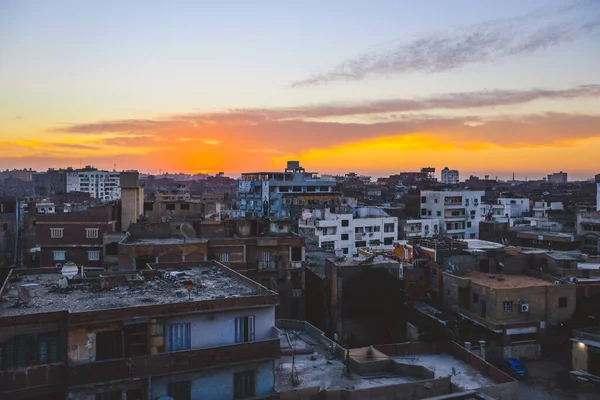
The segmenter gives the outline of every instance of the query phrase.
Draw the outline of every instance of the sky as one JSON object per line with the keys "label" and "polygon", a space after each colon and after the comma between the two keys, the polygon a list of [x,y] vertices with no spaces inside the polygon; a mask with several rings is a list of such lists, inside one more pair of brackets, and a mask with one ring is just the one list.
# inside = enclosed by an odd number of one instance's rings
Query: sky
{"label": "sky", "polygon": [[477,0],[313,1],[221,1],[217,2],[132,0],[126,1],[0,0],[0,169],[94,166],[106,169],[137,169],[144,172],[228,173],[284,169],[286,160],[298,160],[309,170],[324,173],[356,172],[377,177],[427,167],[459,169],[463,178],[471,174],[534,179],[563,169],[574,179],[587,179],[600,171],[600,0]]}

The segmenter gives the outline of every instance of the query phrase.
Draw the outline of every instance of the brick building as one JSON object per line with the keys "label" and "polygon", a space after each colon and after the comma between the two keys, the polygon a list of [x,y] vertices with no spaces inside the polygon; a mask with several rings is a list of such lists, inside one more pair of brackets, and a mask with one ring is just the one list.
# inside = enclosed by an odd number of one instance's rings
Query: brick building
{"label": "brick building", "polygon": [[40,250],[40,267],[61,266],[66,262],[73,262],[79,265],[92,266],[102,266],[104,253],[103,248],[103,234],[114,232],[119,229],[119,207],[111,205],[89,207],[86,211],[79,213],[68,213],[37,215],[36,220],[36,240]]}

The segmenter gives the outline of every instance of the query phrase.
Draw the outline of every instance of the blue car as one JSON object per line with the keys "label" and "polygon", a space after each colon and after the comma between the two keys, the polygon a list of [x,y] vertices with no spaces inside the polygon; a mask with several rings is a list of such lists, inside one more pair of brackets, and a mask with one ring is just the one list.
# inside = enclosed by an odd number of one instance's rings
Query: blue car
{"label": "blue car", "polygon": [[509,358],[499,360],[495,363],[497,367],[509,375],[517,379],[526,378],[528,371],[524,363],[517,359]]}

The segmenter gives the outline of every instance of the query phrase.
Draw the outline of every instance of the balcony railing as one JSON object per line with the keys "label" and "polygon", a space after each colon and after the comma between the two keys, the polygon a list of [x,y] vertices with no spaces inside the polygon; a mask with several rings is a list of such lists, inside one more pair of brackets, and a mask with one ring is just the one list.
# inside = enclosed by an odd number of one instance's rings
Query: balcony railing
{"label": "balcony railing", "polygon": [[271,359],[279,357],[280,351],[280,342],[279,338],[231,345],[161,354],[157,355],[102,361],[69,367],[69,386],[75,386],[135,378],[144,378],[150,376],[179,373],[223,366],[235,363],[242,363],[265,359]]}
{"label": "balcony railing", "polygon": [[66,381],[68,373],[66,364],[61,363],[43,365],[26,367],[16,369],[0,370],[0,392],[7,396],[6,398],[13,398],[11,392],[19,391],[23,394],[34,395],[28,391],[33,389],[36,394],[42,395],[44,393],[48,393],[56,390],[60,391],[66,389]]}
{"label": "balcony railing", "polygon": [[261,269],[275,269],[276,267],[276,262],[274,261],[258,261],[258,268]]}

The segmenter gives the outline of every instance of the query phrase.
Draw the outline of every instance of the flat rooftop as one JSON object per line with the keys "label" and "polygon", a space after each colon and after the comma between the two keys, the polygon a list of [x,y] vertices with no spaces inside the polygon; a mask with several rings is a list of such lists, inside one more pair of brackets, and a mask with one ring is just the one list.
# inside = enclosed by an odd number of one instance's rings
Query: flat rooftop
{"label": "flat rooftop", "polygon": [[[50,312],[67,311],[73,313],[144,306],[203,301],[225,298],[256,296],[261,294],[260,287],[254,288],[235,276],[227,274],[222,266],[208,265],[166,270],[147,270],[105,275],[95,278],[82,279],[79,275],[74,278],[67,289],[60,289],[58,283],[62,276],[59,270],[54,273],[19,275],[17,270],[13,270],[13,276],[19,277],[9,283],[0,305],[0,318],[10,316],[25,315]],[[24,292],[24,287],[31,300],[26,304],[19,300],[19,291]],[[187,285],[191,281],[194,286],[192,291],[188,294]]]}
{"label": "flat rooftop", "polygon": [[[554,283],[541,279],[525,275],[493,275],[494,279],[490,278],[491,274],[477,271],[468,271],[461,277],[469,278],[473,282],[483,286],[487,286],[493,288],[516,288],[536,286],[550,286]],[[499,277],[503,280],[498,280]]]}
{"label": "flat rooftop", "polygon": [[420,365],[434,372],[436,378],[446,377],[451,376],[451,382],[455,385],[464,390],[471,390],[496,385],[497,382],[483,375],[466,363],[448,354],[422,354],[405,357],[391,357],[396,361],[407,364]]}
{"label": "flat rooftop", "polygon": [[593,270],[600,269],[600,263],[586,262],[578,262],[577,265],[577,269],[584,270]]}
{"label": "flat rooftop", "polygon": [[499,243],[488,241],[476,239],[465,239],[464,241],[468,244],[468,249],[479,250],[499,250],[504,248],[505,246]]}

